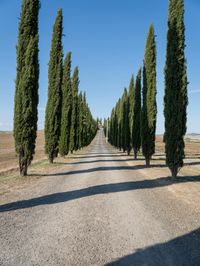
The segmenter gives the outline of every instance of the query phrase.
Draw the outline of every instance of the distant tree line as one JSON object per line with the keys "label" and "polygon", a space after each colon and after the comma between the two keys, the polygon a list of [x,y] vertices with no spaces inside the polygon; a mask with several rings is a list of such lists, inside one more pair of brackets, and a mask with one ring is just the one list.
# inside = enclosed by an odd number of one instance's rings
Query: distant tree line
{"label": "distant tree line", "polygon": [[[143,70],[139,69],[135,82],[132,74],[128,90],[125,88],[122,96],[118,101],[111,113],[109,124],[109,132],[108,137],[111,144],[129,155],[132,149],[136,160],[141,147],[146,160],[146,164],[149,165],[150,161],[155,149],[155,140],[156,118],[157,109],[156,106],[156,49],[154,29],[151,24],[147,38]],[[143,80],[143,87],[141,83]],[[105,128],[106,126],[106,120],[105,122]]]}
{"label": "distant tree line", "polygon": [[[45,151],[51,164],[58,155],[64,156],[83,147],[88,145],[95,136],[97,128],[97,123],[93,118],[86,99],[86,94],[79,91],[79,74],[78,67],[75,67],[73,75],[71,78],[71,52],[67,53],[66,57],[63,64],[63,48],[62,44],[63,28],[63,20],[62,11],[60,8],[57,15],[53,29],[52,40],[48,73],[48,98],[45,116]],[[40,0],[23,0],[19,25],[17,51],[17,67],[14,114],[14,130],[15,148],[19,158],[20,175],[26,176],[28,167],[31,163],[35,150],[35,145],[37,134],[37,128],[38,112],[37,108],[39,99],[38,92],[39,71],[38,48],[39,37],[38,36],[38,17],[40,5]]]}
{"label": "distant tree line", "polygon": [[[146,161],[146,165],[150,166],[150,161],[155,151],[156,115],[157,117],[156,94],[156,46],[154,28],[151,24],[147,38],[143,66],[138,72],[135,83],[132,75],[128,91],[125,87],[122,97],[118,101],[113,109],[109,118],[104,120],[104,131],[106,136],[108,133],[108,139],[111,144],[120,150],[122,150],[128,154],[133,150],[135,159],[137,159],[138,152],[141,150]],[[184,4],[184,0],[169,0],[167,44],[165,71],[165,85],[164,106],[165,128],[164,138],[166,158],[166,163],[171,172],[172,178],[176,178],[179,171],[183,164],[183,160],[185,156],[184,151],[184,136],[186,133],[186,125],[187,115],[186,111],[188,103],[187,90],[187,84],[186,61],[184,52],[185,48]]]}
{"label": "distant tree line", "polygon": [[61,156],[64,156],[83,147],[88,145],[95,136],[97,128],[97,123],[93,118],[87,103],[86,100],[86,94],[81,92],[79,94],[79,72],[78,67],[75,67],[73,74],[71,78],[71,52],[67,53],[66,57],[63,65],[63,50],[62,46],[63,26],[63,19],[61,8],[58,12],[53,29],[51,50],[50,53],[49,70],[48,74],[49,78],[48,95],[48,99],[46,108],[45,125],[45,150],[48,155],[50,164],[57,156],[59,152]]}

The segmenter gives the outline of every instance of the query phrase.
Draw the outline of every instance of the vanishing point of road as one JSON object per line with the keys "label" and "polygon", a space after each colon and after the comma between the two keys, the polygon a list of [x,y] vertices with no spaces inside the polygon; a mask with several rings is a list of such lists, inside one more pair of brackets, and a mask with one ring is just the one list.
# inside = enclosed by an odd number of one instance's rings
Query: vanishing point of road
{"label": "vanishing point of road", "polygon": [[196,210],[190,208],[188,204],[180,200],[168,191],[166,183],[155,179],[148,179],[139,168],[132,166],[125,156],[107,144],[101,130],[100,130],[91,145],[80,153],[71,156],[71,161],[66,160],[65,171],[59,171],[45,176],[31,186],[20,192],[20,198],[0,206],[0,265],[4,266],[33,265],[92,265],[151,265],[159,266],[166,265],[200,265],[200,213]]}

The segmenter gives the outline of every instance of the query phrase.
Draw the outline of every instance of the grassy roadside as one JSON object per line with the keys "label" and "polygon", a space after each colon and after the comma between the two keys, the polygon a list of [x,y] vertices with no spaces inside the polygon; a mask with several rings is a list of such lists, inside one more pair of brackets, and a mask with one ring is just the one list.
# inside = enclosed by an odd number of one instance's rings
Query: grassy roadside
{"label": "grassy roadside", "polygon": [[19,173],[19,168],[17,167],[13,168],[13,169],[2,172],[0,172],[0,196],[3,192],[1,191],[6,187],[8,187],[12,185],[18,185],[35,181],[42,178],[43,177],[48,174],[51,173],[51,174],[58,171],[62,171],[62,169],[66,169],[66,165],[71,163],[72,162],[74,157],[81,154],[89,151],[90,150],[90,146],[88,146],[81,150],[74,152],[74,153],[64,157],[60,157],[56,158],[53,164],[49,163],[48,159],[44,159],[38,160],[32,163],[29,167],[28,172],[28,176],[24,177],[20,176]]}

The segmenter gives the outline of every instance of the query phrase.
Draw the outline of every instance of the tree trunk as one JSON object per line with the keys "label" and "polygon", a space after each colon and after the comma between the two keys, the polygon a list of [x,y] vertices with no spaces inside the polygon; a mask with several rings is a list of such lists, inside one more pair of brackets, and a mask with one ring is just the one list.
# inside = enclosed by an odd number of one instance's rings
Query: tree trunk
{"label": "tree trunk", "polygon": [[128,147],[127,154],[129,157],[130,155],[131,149],[129,148]]}
{"label": "tree trunk", "polygon": [[150,166],[150,158],[145,158],[146,162],[146,166]]}
{"label": "tree trunk", "polygon": [[21,155],[19,158],[20,175],[23,176],[27,176],[27,171],[28,167],[27,160],[25,160],[25,161],[21,159]]}
{"label": "tree trunk", "polygon": [[53,158],[54,160],[53,155],[50,155],[49,158],[49,163],[52,164],[53,164]]}
{"label": "tree trunk", "polygon": [[137,160],[137,149],[134,149],[134,159]]}
{"label": "tree trunk", "polygon": [[178,170],[176,166],[172,167],[174,168],[170,168],[172,181],[174,181],[176,179],[178,172]]}

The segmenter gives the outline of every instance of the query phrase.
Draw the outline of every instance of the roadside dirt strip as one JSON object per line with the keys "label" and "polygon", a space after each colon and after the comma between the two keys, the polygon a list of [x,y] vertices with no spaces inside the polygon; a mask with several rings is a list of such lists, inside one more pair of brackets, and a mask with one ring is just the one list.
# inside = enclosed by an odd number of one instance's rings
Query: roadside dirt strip
{"label": "roadside dirt strip", "polygon": [[[12,197],[7,196],[6,202],[0,205],[0,265],[4,266],[33,265],[142,265],[200,265],[200,206],[193,205],[174,192],[172,183],[167,177],[157,178],[147,177],[148,170],[143,170],[141,165],[118,152],[106,144],[103,132],[99,131],[95,139],[87,150],[78,155],[71,155],[56,173],[47,174],[34,183],[19,190],[18,196]],[[198,183],[196,189],[200,187]]]}

